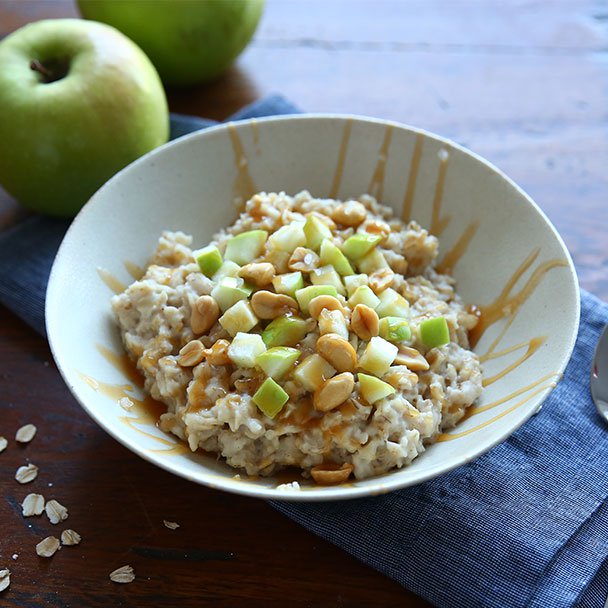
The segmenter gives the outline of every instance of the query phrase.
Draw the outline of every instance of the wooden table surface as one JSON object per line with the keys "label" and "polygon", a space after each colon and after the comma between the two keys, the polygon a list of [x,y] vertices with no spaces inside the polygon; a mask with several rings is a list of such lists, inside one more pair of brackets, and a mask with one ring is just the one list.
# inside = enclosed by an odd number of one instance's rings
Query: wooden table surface
{"label": "wooden table surface", "polygon": [[[582,287],[608,300],[608,66],[608,3],[598,0],[407,0],[401,1],[309,0],[305,2],[270,0],[254,41],[224,78],[204,87],[168,91],[171,110],[222,119],[253,99],[278,91],[308,111],[341,111],[387,118],[423,127],[454,139],[493,161],[532,195],[561,233],[575,260]],[[429,606],[426,602],[275,512],[267,503],[210,490],[179,479],[139,459],[100,430],[77,405],[55,369],[46,341],[0,306],[0,433],[11,441],[0,459],[0,566],[12,569],[12,586],[0,596],[0,606],[38,607],[123,606],[247,606],[270,605],[315,606]],[[32,490],[57,499],[69,509],[68,525],[83,535],[81,546],[64,549],[52,559],[37,558],[34,548],[39,539],[58,531],[44,518],[22,519],[19,502]],[[33,20],[77,15],[71,1],[0,1],[0,36]],[[0,191],[0,229],[17,221],[25,214],[9,196]],[[13,480],[15,470],[28,459],[41,467],[37,481],[22,487]],[[135,566],[137,581],[127,586],[110,583],[108,573],[125,563]],[[17,427],[28,422],[38,425],[38,435],[28,447],[17,447],[13,439]],[[163,527],[163,519],[181,523],[175,532]]]}

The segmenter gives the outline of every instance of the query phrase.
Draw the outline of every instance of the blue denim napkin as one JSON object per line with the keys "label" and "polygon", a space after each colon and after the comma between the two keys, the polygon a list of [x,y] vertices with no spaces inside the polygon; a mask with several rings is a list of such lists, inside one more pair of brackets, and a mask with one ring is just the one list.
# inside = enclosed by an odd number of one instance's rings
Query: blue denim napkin
{"label": "blue denim napkin", "polygon": [[[590,399],[588,380],[592,353],[602,328],[608,321],[608,306],[583,291],[580,333],[564,378],[545,403],[542,410],[509,439],[475,461],[434,480],[383,496],[343,502],[301,504],[272,502],[275,508],[441,608],[603,608],[608,590],[608,428],[598,417]],[[68,222],[35,216],[0,235],[0,300],[39,332],[44,333],[44,296],[49,270]],[[298,112],[296,108],[280,97],[272,97],[245,108],[230,119]],[[216,123],[207,120],[172,115],[172,138]]]}

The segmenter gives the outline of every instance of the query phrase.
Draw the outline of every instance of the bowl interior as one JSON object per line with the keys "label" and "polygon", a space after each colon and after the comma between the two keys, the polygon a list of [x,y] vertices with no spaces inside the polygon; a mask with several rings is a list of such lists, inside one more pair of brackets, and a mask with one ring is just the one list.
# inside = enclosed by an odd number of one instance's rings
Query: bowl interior
{"label": "bowl interior", "polygon": [[[193,134],[150,153],[115,176],[88,203],[71,226],[55,261],[47,294],[47,327],[53,354],[68,386],[87,412],[114,437],[145,458],[172,472],[206,485],[240,493],[295,500],[323,500],[379,493],[426,480],[471,460],[505,438],[535,412],[560,377],[570,355],[578,328],[579,297],[575,271],[565,246],[545,216],[516,185],[484,160],[444,139],[394,123],[344,116],[298,116],[245,121]],[[305,189],[318,197],[348,198],[368,192],[393,208],[397,216],[414,219],[440,237],[440,261],[452,270],[464,301],[481,306],[487,326],[473,349],[483,357],[485,387],[480,403],[469,417],[406,468],[382,476],[335,487],[305,486],[299,493],[276,487],[289,479],[238,479],[233,469],[209,456],[190,453],[184,446],[155,427],[154,405],[145,399],[126,360],[108,302],[113,292],[132,281],[151,254],[162,230],[182,230],[194,236],[194,246],[204,246],[217,230],[235,221],[239,202],[257,191],[285,191],[291,195]],[[136,405],[127,412],[118,402],[123,395],[132,398]]]}

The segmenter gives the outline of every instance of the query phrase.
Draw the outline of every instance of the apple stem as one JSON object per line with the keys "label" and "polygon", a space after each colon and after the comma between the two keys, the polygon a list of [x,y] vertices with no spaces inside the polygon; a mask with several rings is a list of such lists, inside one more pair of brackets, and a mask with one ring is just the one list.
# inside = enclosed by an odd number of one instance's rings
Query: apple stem
{"label": "apple stem", "polygon": [[30,68],[35,71],[39,72],[45,79],[46,83],[52,80],[52,73],[38,60],[32,60],[30,63]]}

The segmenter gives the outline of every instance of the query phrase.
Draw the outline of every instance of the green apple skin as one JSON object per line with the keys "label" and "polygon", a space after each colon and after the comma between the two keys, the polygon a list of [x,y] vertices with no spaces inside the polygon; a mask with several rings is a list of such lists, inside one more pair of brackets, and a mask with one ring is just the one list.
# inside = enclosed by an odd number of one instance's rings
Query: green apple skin
{"label": "green apple skin", "polygon": [[264,0],[78,0],[78,6],[83,17],[112,25],[136,42],[150,58],[160,74],[164,83],[170,85],[189,85],[208,81],[218,76],[228,68],[249,42],[255,31],[264,7]]}
{"label": "green apple skin", "polygon": [[[72,217],[100,186],[118,171],[142,155],[167,141],[169,132],[168,108],[162,84],[152,64],[136,45],[115,29],[103,24],[72,19],[41,20],[25,26],[0,41],[0,184],[23,204],[33,210],[57,216]],[[36,60],[48,66],[59,59],[67,63],[67,75],[52,82],[44,82],[44,77],[29,66]]]}

